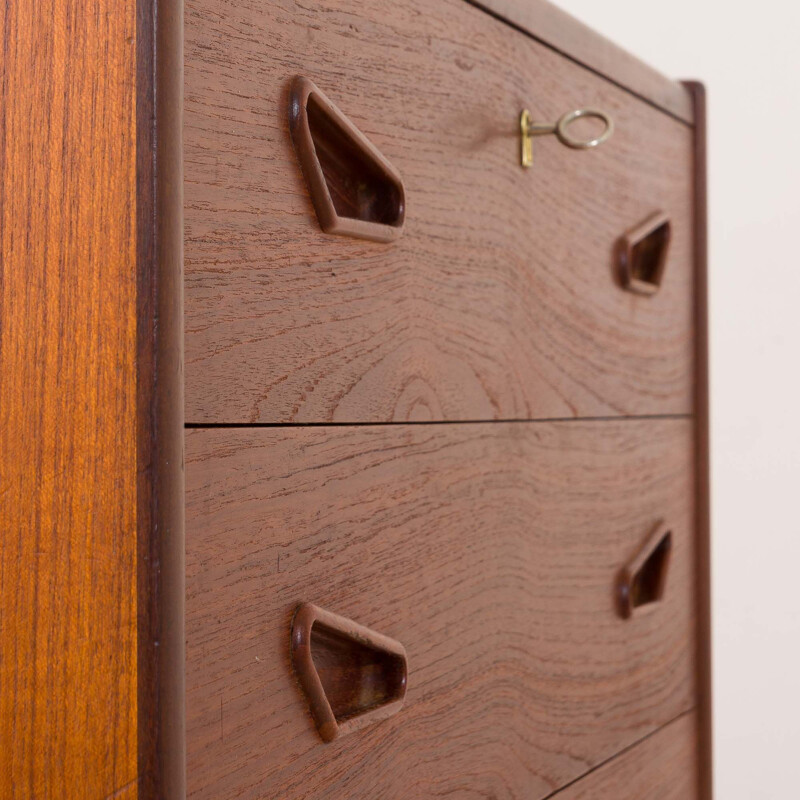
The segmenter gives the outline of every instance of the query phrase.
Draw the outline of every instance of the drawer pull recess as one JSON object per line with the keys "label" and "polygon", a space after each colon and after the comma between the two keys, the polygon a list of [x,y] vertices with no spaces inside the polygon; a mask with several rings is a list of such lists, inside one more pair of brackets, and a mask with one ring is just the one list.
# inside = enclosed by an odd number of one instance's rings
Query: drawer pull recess
{"label": "drawer pull recess", "polygon": [[671,224],[668,215],[662,211],[658,211],[621,237],[618,250],[622,284],[627,290],[644,295],[653,295],[659,290],[662,281],[671,234]]}
{"label": "drawer pull recess", "polygon": [[298,607],[292,623],[291,650],[293,665],[321,738],[328,742],[371,723],[385,719],[399,711],[404,702],[407,688],[407,659],[405,649],[399,642],[311,604],[306,603]]}
{"label": "drawer pull recess", "polygon": [[635,556],[621,571],[618,582],[619,615],[627,619],[635,614],[653,607],[663,598],[672,547],[672,532],[661,521],[642,545]]}
{"label": "drawer pull recess", "polygon": [[328,98],[315,84],[306,78],[299,76],[293,80],[290,91],[289,120],[292,139],[320,226],[326,233],[386,242],[396,239],[402,232],[405,213],[405,193],[402,179],[385,157]]}

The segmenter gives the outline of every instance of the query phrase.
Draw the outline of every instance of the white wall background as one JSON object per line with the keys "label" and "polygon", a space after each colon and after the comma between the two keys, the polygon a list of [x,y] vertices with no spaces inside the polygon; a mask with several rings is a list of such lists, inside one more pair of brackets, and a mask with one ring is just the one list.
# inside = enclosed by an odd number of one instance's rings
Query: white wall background
{"label": "white wall background", "polygon": [[800,792],[800,1],[762,0],[758,3],[717,0],[555,0],[556,4],[672,78],[701,78],[708,87],[710,122],[710,236],[713,590],[715,710],[715,771],[717,800],[795,800]]}

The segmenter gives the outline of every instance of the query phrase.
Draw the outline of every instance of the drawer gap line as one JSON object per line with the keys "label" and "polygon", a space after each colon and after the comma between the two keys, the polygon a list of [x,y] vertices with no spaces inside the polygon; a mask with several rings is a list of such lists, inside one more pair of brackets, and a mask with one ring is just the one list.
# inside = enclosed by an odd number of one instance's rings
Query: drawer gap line
{"label": "drawer gap line", "polygon": [[527,419],[522,418],[504,419],[439,420],[421,421],[370,421],[348,422],[286,422],[264,423],[238,422],[185,422],[185,429],[225,429],[282,428],[378,427],[397,426],[422,426],[504,424],[542,424],[572,422],[579,423],[614,422],[660,420],[686,420],[695,417],[692,413],[678,414],[632,415],[624,416],[562,417]]}
{"label": "drawer gap line", "polygon": [[623,749],[597,764],[586,772],[575,778],[544,797],[540,800],[554,800],[564,791],[583,780],[596,771],[609,764],[631,751],[679,720],[696,712],[697,706],[693,705],[666,722],[654,730],[623,748]]}

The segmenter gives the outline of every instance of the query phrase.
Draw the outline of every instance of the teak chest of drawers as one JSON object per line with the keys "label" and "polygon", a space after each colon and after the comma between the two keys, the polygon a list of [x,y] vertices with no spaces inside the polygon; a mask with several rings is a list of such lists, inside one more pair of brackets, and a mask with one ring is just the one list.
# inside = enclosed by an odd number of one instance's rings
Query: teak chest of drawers
{"label": "teak chest of drawers", "polygon": [[[86,306],[73,331],[69,365],[91,372],[94,391],[60,394],[61,377],[30,410],[20,392],[2,440],[20,465],[11,484],[22,498],[47,463],[57,477],[66,452],[92,466],[69,483],[53,477],[36,513],[11,520],[36,546],[3,549],[3,612],[22,620],[31,601],[33,635],[18,635],[3,671],[2,707],[24,708],[37,693],[59,698],[64,710],[54,720],[38,705],[12,715],[28,746],[4,725],[0,777],[4,796],[335,799],[490,798],[509,800],[711,800],[710,731],[704,93],[701,84],[670,82],[542,0],[183,0],[127,0],[106,15],[96,0],[98,24],[82,33],[86,69],[79,108],[107,108],[120,130],[90,114],[64,123],[64,171],[88,129],[94,138],[83,183],[65,181],[64,196],[102,236],[112,255],[105,262],[63,214],[64,255],[32,255],[43,277],[77,252],[97,281],[36,282],[41,309]],[[3,369],[24,388],[40,385],[19,353],[48,353],[18,310],[34,339],[3,348]],[[35,185],[22,185],[8,219],[46,232]],[[76,423],[28,456],[25,438],[69,414]],[[92,771],[73,746],[78,735],[100,767]],[[19,60],[5,64],[9,76],[36,68]],[[65,558],[44,556],[67,533]],[[20,236],[4,239],[4,259],[13,259]],[[46,134],[30,132],[24,146],[34,153]],[[93,200],[82,195],[92,172],[98,173]],[[62,586],[62,603],[37,587]],[[37,25],[17,10],[18,30]],[[92,531],[88,550],[74,544]]]}
{"label": "teak chest of drawers", "polygon": [[[186,3],[184,147],[185,209],[186,498],[187,784],[189,797],[373,798],[446,797],[541,798],[585,791],[593,798],[700,797],[698,641],[702,567],[698,561],[696,140],[693,108],[664,109],[568,57],[519,30],[525,19],[505,20],[459,0],[298,4],[193,0]],[[614,120],[614,136],[589,152],[565,148],[553,137],[533,141],[533,167],[521,169],[517,120],[525,106],[545,121],[582,106],[600,108]],[[621,239],[659,212],[653,249],[666,248],[660,275],[634,293],[625,281]],[[631,606],[620,610],[620,572],[642,550]],[[345,620],[300,620],[306,602]],[[401,657],[362,639],[373,634],[399,642]],[[615,770],[631,770],[638,779],[628,787]],[[353,635],[347,621],[368,629]]]}

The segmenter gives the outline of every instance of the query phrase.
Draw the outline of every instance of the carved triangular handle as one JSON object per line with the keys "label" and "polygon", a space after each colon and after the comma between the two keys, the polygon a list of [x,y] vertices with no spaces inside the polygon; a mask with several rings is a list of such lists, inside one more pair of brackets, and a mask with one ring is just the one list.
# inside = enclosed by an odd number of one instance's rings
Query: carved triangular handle
{"label": "carved triangular handle", "polygon": [[405,213],[405,191],[400,175],[383,155],[329,99],[315,84],[306,78],[298,76],[293,80],[290,93],[290,129],[297,156],[322,230],[327,233],[387,242],[396,239],[402,232]]}
{"label": "carved triangular handle", "polygon": [[672,548],[672,532],[663,522],[659,522],[632,559],[621,571],[618,580],[617,593],[619,612],[622,617],[628,618],[641,611],[651,608],[663,598]]}
{"label": "carved triangular handle", "polygon": [[398,642],[347,619],[310,604],[303,604],[296,611],[292,626],[291,651],[294,668],[302,688],[307,697],[313,718],[322,739],[327,742],[376,721],[382,720],[398,712],[404,703],[407,687],[407,657],[404,647]]}
{"label": "carved triangular handle", "polygon": [[618,243],[620,278],[624,288],[637,294],[650,295],[657,293],[662,283],[671,236],[671,223],[668,215],[662,211],[658,211],[624,234]]}

